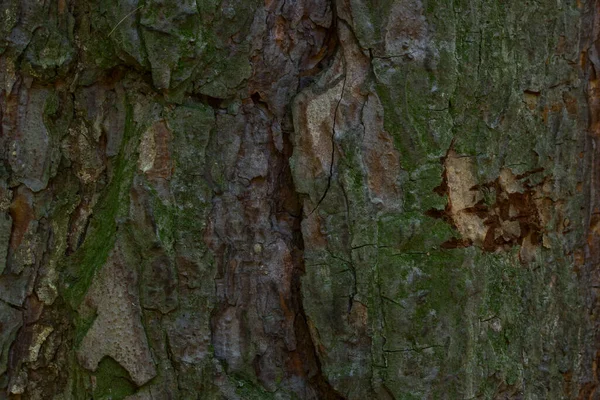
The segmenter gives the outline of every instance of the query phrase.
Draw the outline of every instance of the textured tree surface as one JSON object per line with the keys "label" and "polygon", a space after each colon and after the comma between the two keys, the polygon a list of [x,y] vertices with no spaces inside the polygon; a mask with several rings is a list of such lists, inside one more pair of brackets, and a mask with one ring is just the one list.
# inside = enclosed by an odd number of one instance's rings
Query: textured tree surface
{"label": "textured tree surface", "polygon": [[199,0],[1,0],[0,13],[0,399],[599,399],[600,349],[600,163],[598,159],[600,130],[600,12],[595,0]]}

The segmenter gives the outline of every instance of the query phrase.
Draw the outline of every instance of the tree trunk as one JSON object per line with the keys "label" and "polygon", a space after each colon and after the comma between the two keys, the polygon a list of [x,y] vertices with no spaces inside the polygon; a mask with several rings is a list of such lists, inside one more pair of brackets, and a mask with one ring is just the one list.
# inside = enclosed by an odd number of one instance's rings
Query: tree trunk
{"label": "tree trunk", "polygon": [[0,35],[0,399],[599,399],[600,305],[600,166],[599,9],[598,0],[375,0],[267,0],[1,0]]}

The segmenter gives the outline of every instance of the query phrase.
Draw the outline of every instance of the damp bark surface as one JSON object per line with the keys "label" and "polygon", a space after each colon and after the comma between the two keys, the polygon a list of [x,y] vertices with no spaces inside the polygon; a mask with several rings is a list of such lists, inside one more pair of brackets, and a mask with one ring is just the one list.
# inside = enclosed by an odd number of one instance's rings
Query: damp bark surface
{"label": "damp bark surface", "polygon": [[0,9],[0,399],[279,399],[594,399],[600,397],[600,297],[599,120],[600,27],[597,1],[387,0],[383,1],[257,0],[3,0]]}

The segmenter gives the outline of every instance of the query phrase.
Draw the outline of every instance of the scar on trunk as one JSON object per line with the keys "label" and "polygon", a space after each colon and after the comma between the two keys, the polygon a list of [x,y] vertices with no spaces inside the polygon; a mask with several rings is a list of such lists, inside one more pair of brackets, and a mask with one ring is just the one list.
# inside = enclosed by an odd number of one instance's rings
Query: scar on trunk
{"label": "scar on trunk", "polygon": [[[522,262],[533,261],[535,249],[542,245],[549,247],[549,241],[546,235],[549,223],[557,216],[561,222],[562,204],[550,198],[552,186],[550,177],[546,176],[541,179],[536,179],[537,183],[532,183],[530,178],[534,175],[543,173],[544,168],[538,168],[516,176],[509,168],[502,168],[496,180],[480,184],[475,174],[475,165],[473,157],[459,155],[451,147],[446,156],[441,159],[445,169],[442,175],[442,183],[433,191],[442,196],[447,196],[448,201],[444,210],[431,209],[425,213],[431,217],[443,219],[452,225],[460,234],[460,238],[453,238],[443,243],[441,248],[452,248],[477,246],[487,252],[505,251],[514,246],[521,245],[520,256]],[[567,229],[564,225],[561,233],[566,233]]]}

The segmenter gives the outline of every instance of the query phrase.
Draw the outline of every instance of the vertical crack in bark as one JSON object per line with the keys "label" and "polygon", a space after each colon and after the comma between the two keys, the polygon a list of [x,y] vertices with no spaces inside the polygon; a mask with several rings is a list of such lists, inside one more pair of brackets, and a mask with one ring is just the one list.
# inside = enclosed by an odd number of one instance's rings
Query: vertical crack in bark
{"label": "vertical crack in bark", "polygon": [[294,187],[289,161],[292,153],[293,147],[288,135],[284,135],[284,151],[282,157],[282,167],[279,193],[292,193],[295,212],[287,214],[293,216],[292,235],[290,246],[293,250],[294,271],[292,275],[292,286],[291,303],[294,309],[295,317],[294,327],[299,355],[304,362],[304,369],[307,373],[308,381],[316,392],[318,399],[333,400],[343,400],[343,396],[333,388],[324,375],[315,344],[311,335],[306,314],[303,306],[301,284],[301,278],[305,271],[303,252],[304,244],[301,226],[302,222],[302,206],[300,198]]}
{"label": "vertical crack in bark", "polygon": [[[301,277],[304,273],[304,242],[302,234],[303,205],[294,184],[289,161],[293,151],[291,136],[293,129],[289,104],[283,104],[275,91],[270,91],[271,86],[287,84],[281,76],[263,74],[262,69],[270,68],[266,62],[257,59],[255,79],[249,82],[248,98],[244,99],[238,119],[245,124],[243,132],[225,127],[222,135],[241,136],[235,162],[230,167],[235,177],[225,193],[219,195],[210,217],[211,222],[209,246],[217,256],[220,271],[217,278],[217,301],[211,317],[211,334],[216,358],[224,363],[227,373],[232,379],[249,379],[261,386],[258,390],[289,392],[302,399],[345,399],[329,383],[321,368],[321,364],[302,301]],[[338,46],[336,26],[331,24],[320,49],[315,49],[319,65],[328,66]],[[321,72],[321,68],[311,68],[298,75],[298,87],[290,89],[286,102],[302,88],[302,83]],[[228,231],[226,238],[222,227],[244,225],[244,229]],[[329,185],[333,174],[334,155],[332,150]],[[285,25],[285,17],[268,22],[279,21],[278,29]],[[243,357],[249,359],[251,368],[245,369]],[[334,142],[335,128],[330,137]],[[224,391],[231,390],[223,386]]]}
{"label": "vertical crack in bark", "polygon": [[[344,79],[340,96],[334,111],[331,138],[332,149],[331,152],[331,158],[327,185],[323,194],[313,209],[308,215],[309,216],[315,212],[325,198],[330,188],[333,175],[333,171],[335,159],[335,133],[338,110],[344,96],[347,76],[344,72]],[[329,40],[333,42],[327,44],[333,47],[333,51],[328,54],[322,62],[323,64],[327,64],[335,55],[340,49],[339,36],[337,32],[339,20],[337,13],[337,6],[335,0],[331,0],[332,20],[332,24],[330,27],[330,32],[331,32]],[[345,60],[344,61],[344,71],[346,67]]]}
{"label": "vertical crack in bark", "polygon": [[[344,400],[344,396],[334,389],[323,372],[316,345],[310,331],[308,318],[303,307],[303,298],[301,284],[301,279],[305,272],[304,255],[304,240],[302,230],[302,221],[305,216],[302,209],[302,203],[300,196],[295,187],[289,161],[293,152],[293,145],[290,139],[291,129],[283,137],[284,150],[282,156],[282,165],[280,185],[285,185],[285,188],[279,188],[280,192],[293,194],[294,211],[288,214],[293,216],[292,233],[292,242],[288,244],[292,249],[294,268],[292,276],[292,287],[291,302],[295,314],[294,329],[299,355],[304,363],[303,368],[307,372],[308,382],[312,387],[318,399],[331,400]],[[332,183],[335,158],[335,133],[338,110],[345,94],[346,77],[345,75],[341,93],[334,112],[331,136],[332,149],[328,180],[326,189],[315,207],[308,215],[314,213],[325,198]],[[339,49],[339,41],[337,33],[337,19],[335,2],[332,1],[333,22],[330,28],[330,34],[326,44],[332,48],[319,64],[328,65]]]}
{"label": "vertical crack in bark", "polygon": [[[292,250],[293,268],[291,287],[291,303],[295,315],[294,326],[294,331],[296,338],[296,351],[303,362],[303,368],[306,373],[308,383],[314,391],[315,398],[327,400],[342,400],[346,398],[332,387],[323,371],[316,344],[309,328],[309,320],[305,312],[303,304],[302,284],[301,280],[305,272],[304,255],[304,241],[302,229],[302,222],[304,217],[302,201],[295,187],[289,161],[293,152],[293,145],[290,138],[293,128],[293,124],[289,124],[292,128],[283,134],[283,151],[281,155],[281,166],[278,192],[283,194],[282,198],[292,195],[293,210],[287,212],[293,219],[291,226],[291,240],[288,244]],[[335,107],[331,137],[332,150],[327,185],[323,194],[314,208],[308,215],[310,215],[316,211],[328,193],[333,178],[335,158],[335,133],[338,110],[345,94],[346,77],[345,75],[340,97]],[[332,65],[331,61],[339,49],[339,41],[337,33],[337,17],[335,1],[332,1],[332,24],[329,29],[328,39],[325,44],[329,49],[319,64],[324,65]],[[307,394],[304,398],[312,398],[312,394]],[[314,73],[319,71],[309,71]]]}
{"label": "vertical crack in bark", "polygon": [[[325,198],[328,192],[331,185],[331,181],[333,176],[333,171],[335,159],[335,133],[337,117],[338,111],[340,104],[343,99],[345,91],[346,81],[347,78],[345,74],[343,82],[341,93],[334,112],[331,137],[332,148],[331,155],[331,159],[328,178],[327,185],[323,194],[314,208],[308,215],[309,216],[313,214],[318,208],[322,202]],[[344,69],[345,67],[345,61],[344,63]]]}

